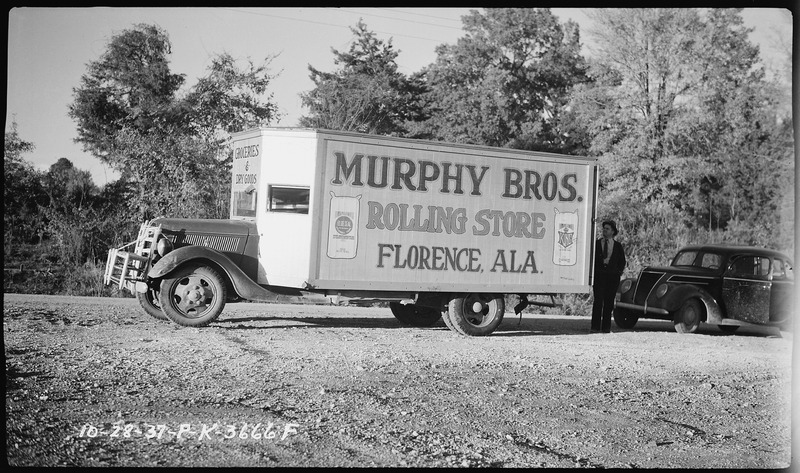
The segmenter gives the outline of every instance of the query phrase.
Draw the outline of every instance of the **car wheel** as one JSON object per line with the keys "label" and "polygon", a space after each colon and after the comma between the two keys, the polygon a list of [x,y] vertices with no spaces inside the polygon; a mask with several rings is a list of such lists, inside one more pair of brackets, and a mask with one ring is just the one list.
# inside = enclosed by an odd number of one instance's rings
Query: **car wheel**
{"label": "car wheel", "polygon": [[397,302],[390,302],[389,306],[393,314],[401,324],[414,327],[432,327],[441,317],[441,312],[433,308],[420,306],[413,304],[404,305]]}
{"label": "car wheel", "polygon": [[634,327],[638,321],[639,317],[629,310],[620,308],[615,308],[613,312],[614,321],[617,326],[624,329],[630,329]]}
{"label": "car wheel", "polygon": [[721,331],[725,333],[734,333],[739,327],[740,326],[732,325],[720,325],[718,326]]}
{"label": "car wheel", "polygon": [[486,336],[492,333],[502,321],[505,309],[504,296],[471,293],[457,296],[450,300],[448,307],[448,314],[451,327],[461,334],[469,336]]}
{"label": "car wheel", "polygon": [[681,333],[694,333],[699,326],[702,319],[703,311],[703,307],[699,300],[695,299],[691,299],[686,301],[676,313],[673,319],[676,332]]}
{"label": "car wheel", "polygon": [[216,270],[208,266],[196,265],[187,265],[177,269],[162,281],[159,293],[159,301],[166,316],[174,322],[182,326],[193,327],[201,327],[207,325],[217,319],[225,306],[227,289],[223,279]]}
{"label": "car wheel", "polygon": [[148,315],[159,320],[169,320],[162,310],[158,298],[159,290],[149,286],[145,293],[136,292],[136,297],[140,305]]}

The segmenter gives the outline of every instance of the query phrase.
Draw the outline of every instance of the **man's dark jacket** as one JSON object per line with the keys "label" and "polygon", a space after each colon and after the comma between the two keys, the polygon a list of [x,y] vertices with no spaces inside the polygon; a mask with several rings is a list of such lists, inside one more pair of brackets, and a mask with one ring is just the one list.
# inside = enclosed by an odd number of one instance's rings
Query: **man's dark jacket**
{"label": "man's dark jacket", "polygon": [[623,248],[620,242],[614,240],[613,250],[608,265],[603,264],[602,245],[603,238],[596,240],[595,257],[595,268],[594,272],[596,277],[601,276],[606,277],[621,277],[622,274],[626,265],[626,261]]}

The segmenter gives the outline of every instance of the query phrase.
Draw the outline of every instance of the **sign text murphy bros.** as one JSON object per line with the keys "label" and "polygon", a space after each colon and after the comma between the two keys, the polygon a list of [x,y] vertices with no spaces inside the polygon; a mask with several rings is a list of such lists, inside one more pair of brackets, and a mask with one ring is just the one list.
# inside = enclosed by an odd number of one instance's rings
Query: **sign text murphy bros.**
{"label": "sign text murphy bros.", "polygon": [[[548,266],[574,266],[577,262],[576,239],[579,210],[585,210],[581,193],[587,190],[588,173],[583,169],[558,163],[508,159],[470,158],[469,162],[409,156],[388,156],[359,149],[347,151],[335,150],[329,162],[331,198],[332,222],[338,220],[341,226],[332,225],[329,245],[338,249],[327,254],[333,258],[356,258],[358,238],[368,238],[369,232],[379,232],[381,237],[371,250],[375,268],[383,268],[442,271],[539,274]],[[547,250],[540,244],[529,244],[550,237]],[[481,239],[490,239],[506,245],[482,244]],[[461,247],[452,244],[455,240],[472,243]],[[417,233],[417,238],[397,237]],[[437,239],[437,235],[450,235],[445,239]],[[348,221],[357,215],[358,221]]]}

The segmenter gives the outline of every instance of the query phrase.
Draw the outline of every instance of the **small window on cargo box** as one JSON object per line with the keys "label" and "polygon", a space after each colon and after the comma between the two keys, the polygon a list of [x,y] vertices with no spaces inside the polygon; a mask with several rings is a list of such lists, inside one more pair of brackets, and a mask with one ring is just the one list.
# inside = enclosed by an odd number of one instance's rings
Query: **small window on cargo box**
{"label": "small window on cargo box", "polygon": [[308,214],[309,210],[310,194],[310,189],[307,187],[283,186],[272,185],[268,187],[269,199],[268,211],[304,214]]}
{"label": "small window on cargo box", "polygon": [[242,191],[234,191],[233,216],[246,217],[256,217],[256,202],[257,192],[253,185]]}

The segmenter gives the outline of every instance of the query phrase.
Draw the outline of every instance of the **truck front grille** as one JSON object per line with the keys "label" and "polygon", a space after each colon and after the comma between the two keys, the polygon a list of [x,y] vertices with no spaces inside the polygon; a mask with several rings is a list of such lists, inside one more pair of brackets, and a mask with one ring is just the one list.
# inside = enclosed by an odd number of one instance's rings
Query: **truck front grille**
{"label": "truck front grille", "polygon": [[193,234],[178,234],[175,241],[176,247],[188,245],[195,245],[207,247],[223,252],[241,252],[240,246],[243,239],[242,237],[237,237],[213,235]]}

